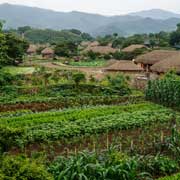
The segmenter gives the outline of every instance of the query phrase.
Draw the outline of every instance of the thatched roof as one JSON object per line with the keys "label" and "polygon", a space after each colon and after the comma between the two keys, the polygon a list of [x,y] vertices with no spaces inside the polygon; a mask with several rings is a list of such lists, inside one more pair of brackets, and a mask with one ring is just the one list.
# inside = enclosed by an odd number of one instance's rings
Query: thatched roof
{"label": "thatched roof", "polygon": [[85,52],[92,51],[96,53],[105,54],[114,53],[119,50],[116,49],[108,46],[98,46],[90,47],[91,46],[87,47],[84,51]]}
{"label": "thatched roof", "polygon": [[28,49],[27,48],[27,53],[36,53],[37,47],[34,45],[30,45]]}
{"label": "thatched roof", "polygon": [[141,63],[143,64],[152,65],[156,63],[171,57],[177,54],[178,52],[178,51],[162,50],[154,50],[154,51],[147,53],[143,55],[138,56],[135,60],[135,63]]}
{"label": "thatched roof", "polygon": [[92,47],[99,46],[99,42],[97,41],[95,41],[88,44],[90,45],[88,46]]}
{"label": "thatched roof", "polygon": [[84,47],[86,47],[90,45],[92,43],[89,41],[83,41],[82,43],[81,41],[81,46]]}
{"label": "thatched roof", "polygon": [[143,68],[138,65],[136,65],[133,61],[125,60],[118,60],[120,61],[115,61],[115,63],[110,66],[106,68],[105,67],[105,71],[143,71]]}
{"label": "thatched roof", "polygon": [[137,49],[147,48],[146,47],[145,45],[135,44],[133,45],[131,45],[123,49],[122,48],[122,52],[132,52],[136,50]]}
{"label": "thatched roof", "polygon": [[44,48],[46,49],[42,50],[41,54],[45,55],[54,54],[54,50],[48,47],[49,48]]}
{"label": "thatched roof", "polygon": [[177,71],[177,73],[180,73],[180,52],[176,53],[178,54],[171,56],[173,57],[169,57],[164,60],[157,63],[152,66],[151,69],[152,71],[161,73],[165,73],[170,70],[173,69]]}

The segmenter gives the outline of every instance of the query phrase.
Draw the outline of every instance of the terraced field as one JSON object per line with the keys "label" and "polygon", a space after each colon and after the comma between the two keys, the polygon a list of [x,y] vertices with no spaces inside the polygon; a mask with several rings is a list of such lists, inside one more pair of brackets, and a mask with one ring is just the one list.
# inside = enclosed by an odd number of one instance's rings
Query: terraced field
{"label": "terraced field", "polygon": [[29,113],[25,112],[21,114],[16,118],[17,114],[11,114],[10,117],[4,116],[1,117],[0,122],[1,126],[8,127],[13,129],[15,128],[23,130],[23,135],[16,140],[22,140],[25,144],[28,143],[38,142],[41,141],[56,140],[64,138],[70,138],[75,136],[79,136],[93,134],[103,133],[116,130],[123,130],[147,126],[153,123],[170,121],[172,119],[173,111],[169,109],[161,107],[161,106],[149,103],[139,103],[141,104],[136,104],[117,106],[101,106],[93,107],[78,109],[70,109],[62,111],[56,111],[41,113]]}

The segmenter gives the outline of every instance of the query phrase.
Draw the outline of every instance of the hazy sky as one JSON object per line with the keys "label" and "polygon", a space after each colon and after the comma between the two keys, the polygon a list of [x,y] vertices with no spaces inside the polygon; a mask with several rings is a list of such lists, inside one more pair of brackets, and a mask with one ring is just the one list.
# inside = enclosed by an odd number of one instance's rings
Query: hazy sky
{"label": "hazy sky", "polygon": [[87,12],[102,14],[108,15],[121,14],[138,11],[141,10],[145,10],[155,8],[168,10],[180,13],[180,0],[0,0],[0,3],[4,3],[6,2],[16,4],[20,4],[39,7],[49,9],[53,9],[59,11],[71,11],[73,10]]}

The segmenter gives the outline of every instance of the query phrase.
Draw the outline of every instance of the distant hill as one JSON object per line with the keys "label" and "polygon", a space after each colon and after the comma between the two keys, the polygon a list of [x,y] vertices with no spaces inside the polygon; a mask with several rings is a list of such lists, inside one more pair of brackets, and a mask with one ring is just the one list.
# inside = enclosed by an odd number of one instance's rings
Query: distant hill
{"label": "distant hill", "polygon": [[174,18],[180,18],[180,14],[175,13],[159,9],[153,9],[151,10],[141,11],[139,12],[131,13],[128,15],[134,16],[138,16],[144,18],[160,19],[164,19],[165,21],[165,19]]}
{"label": "distant hill", "polygon": [[[46,28],[58,30],[63,29],[70,29],[74,28],[91,34],[95,36],[108,34],[116,32],[122,35],[129,35],[137,33],[141,33],[158,32],[163,30],[168,31],[174,30],[176,28],[176,24],[180,22],[180,16],[176,16],[172,13],[164,11],[158,10],[153,10],[136,13],[128,15],[120,16],[113,16],[109,17],[96,14],[92,14],[73,11],[68,13],[62,12],[58,12],[50,10],[42,9],[39,8],[7,4],[0,4],[0,19],[4,20],[6,21],[5,28],[16,28],[22,26],[26,26],[26,25],[37,28],[48,29]],[[158,11],[160,15],[161,14],[160,18],[156,19]]]}

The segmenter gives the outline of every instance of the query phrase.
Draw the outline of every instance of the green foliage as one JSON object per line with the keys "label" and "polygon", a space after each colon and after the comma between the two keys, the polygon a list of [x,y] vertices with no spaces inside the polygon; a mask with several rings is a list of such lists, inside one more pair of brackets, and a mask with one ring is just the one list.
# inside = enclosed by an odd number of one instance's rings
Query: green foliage
{"label": "green foliage", "polygon": [[123,51],[119,52],[115,52],[113,55],[114,58],[118,60],[133,60],[134,59],[139,55],[143,54],[143,53],[147,50],[143,48],[141,49],[136,49],[135,51],[131,52],[121,52]]}
{"label": "green foliage", "polygon": [[28,27],[22,27],[18,28],[17,33],[21,34],[24,33],[25,38],[29,41],[33,43],[39,43],[43,44],[45,43],[56,44],[60,42],[69,41],[78,43],[84,40],[91,40],[92,38],[89,34],[80,32],[80,31],[75,29],[69,30],[63,30],[59,31],[48,29],[37,29],[31,28],[27,26]]}
{"label": "green foliage", "polygon": [[167,157],[162,156],[158,154],[159,155],[153,156],[147,156],[140,159],[140,163],[139,168],[146,172],[147,172],[153,176],[163,176],[175,173],[179,170],[179,166],[177,162],[176,161],[171,159]]}
{"label": "green foliage", "polygon": [[28,31],[32,29],[31,28],[30,26],[23,26],[25,27],[20,27],[16,30],[21,34],[23,34]]}
{"label": "green foliage", "polygon": [[3,153],[1,152],[6,152],[8,150],[13,146],[17,144],[17,138],[22,136],[24,132],[23,133],[23,129],[19,128],[20,129],[16,128],[12,128],[0,125],[0,152]]}
{"label": "green foliage", "polygon": [[101,67],[107,64],[107,63],[108,62],[103,59],[93,59],[95,60],[90,59],[90,60],[83,61],[75,62],[74,61],[69,63],[69,65],[73,66],[88,67]]}
{"label": "green foliage", "polygon": [[77,55],[78,45],[76,43],[68,41],[65,41],[58,43],[55,48],[55,54],[62,57],[71,57]]}
{"label": "green foliage", "polygon": [[29,45],[28,42],[22,39],[21,39],[13,34],[6,34],[6,44],[8,48],[7,51],[7,55],[10,59],[9,63],[7,64],[11,64],[15,65],[17,60],[20,64],[21,61],[22,63],[23,57],[24,56]]}
{"label": "green foliage", "polygon": [[95,60],[100,54],[92,51],[91,49],[90,51],[88,51],[86,55],[90,58],[90,59]]}
{"label": "green foliage", "polygon": [[171,33],[170,38],[170,43],[172,46],[179,45],[180,43],[180,28],[178,23],[177,28],[177,30]]}
{"label": "green foliage", "polygon": [[130,89],[128,84],[129,78],[128,76],[124,76],[123,74],[119,74],[115,76],[107,76],[108,81],[110,86],[111,87],[116,90],[118,90],[120,95],[130,94],[131,93],[131,89]]}
{"label": "green foliage", "polygon": [[5,72],[1,70],[0,71],[0,87],[1,85],[0,90],[1,88],[1,87],[6,85],[10,85],[13,81],[15,79],[14,76],[13,76],[9,73]]}
{"label": "green foliage", "polygon": [[0,28],[0,66],[9,65],[14,65],[18,62],[22,62],[23,58],[23,56],[25,53],[28,47],[28,43],[25,41],[21,39],[13,34],[7,33],[8,34],[3,34]]}
{"label": "green foliage", "polygon": [[77,109],[71,109],[63,111],[29,114],[21,115],[23,116],[14,117],[0,118],[0,124],[5,128],[1,131],[5,134],[7,130],[6,127],[13,128],[20,128],[24,130],[24,134],[16,139],[17,146],[19,142],[24,144],[28,143],[39,142],[44,142],[50,140],[57,140],[65,138],[78,137],[76,136],[95,134],[109,132],[115,130],[123,130],[141,127],[157,122],[167,122],[171,120],[173,112],[166,108],[152,104],[142,103],[143,104],[138,104],[122,106],[113,106],[97,107]]}
{"label": "green foliage", "polygon": [[137,155],[136,157],[130,157],[114,149],[108,149],[110,150],[98,153],[83,152],[67,157],[59,157],[50,165],[49,170],[54,176],[55,180],[59,180],[70,179],[74,180],[77,179],[83,179],[102,180],[107,179],[120,180],[118,179],[127,180],[151,179],[157,176],[161,175],[165,175],[176,172],[179,168],[178,164],[174,161],[166,157],[157,155],[155,156],[141,156]]}
{"label": "green foliage", "polygon": [[[2,66],[6,64],[7,64],[7,62],[9,59],[7,55],[7,51],[8,47],[6,44],[6,38],[4,34],[2,33],[1,28],[0,26],[0,66]],[[0,25],[1,27],[1,22]]]}
{"label": "green foliage", "polygon": [[[124,159],[123,156],[125,155],[119,156],[120,153],[112,151],[113,152],[110,151],[100,154],[84,152],[78,154],[67,158],[63,157],[60,157],[56,160],[54,162],[49,168],[49,170],[54,176],[55,180],[62,180],[69,179],[74,180],[78,179],[91,180],[103,180],[107,179],[120,180],[118,179],[127,180],[137,180],[141,177],[143,178],[147,177],[147,174],[143,173],[139,173],[138,170],[137,161],[136,161],[132,158],[131,160],[130,158]],[[118,161],[114,161],[114,158],[112,158],[112,154],[116,154],[120,157]]]}
{"label": "green foliage", "polygon": [[146,98],[153,101],[167,106],[179,108],[180,102],[180,91],[179,93],[180,86],[180,82],[178,76],[170,72],[171,73],[166,74],[164,78],[162,79],[151,81],[149,81],[148,86],[146,90]]}
{"label": "green foliage", "polygon": [[2,158],[1,156],[0,167],[0,177],[2,177],[2,180],[42,180],[53,180],[52,176],[48,173],[46,169],[43,165],[39,163],[34,160],[31,160],[25,157],[17,156],[3,156]]}
{"label": "green foliage", "polygon": [[178,174],[166,177],[160,178],[157,180],[179,180],[180,178],[180,173],[178,173]]}
{"label": "green foliage", "polygon": [[72,78],[76,85],[78,86],[81,82],[85,82],[86,81],[86,77],[84,73],[78,72],[80,73],[77,73],[73,74]]}

